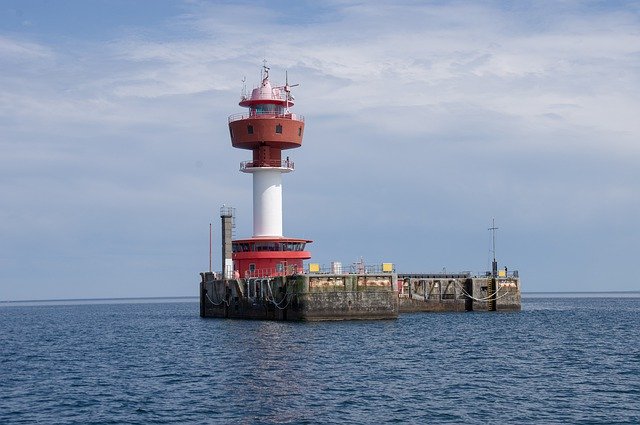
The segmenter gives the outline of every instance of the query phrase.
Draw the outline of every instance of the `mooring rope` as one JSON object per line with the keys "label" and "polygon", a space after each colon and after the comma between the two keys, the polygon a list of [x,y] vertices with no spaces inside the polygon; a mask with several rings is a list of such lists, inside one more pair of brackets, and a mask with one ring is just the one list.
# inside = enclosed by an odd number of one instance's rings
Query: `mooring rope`
{"label": "mooring rope", "polygon": [[494,293],[484,298],[476,298],[467,293],[464,289],[461,283],[457,282],[455,283],[460,286],[460,289],[463,295],[467,296],[467,297],[476,301],[482,302],[491,301],[496,301],[510,294],[510,292],[507,288],[507,291],[499,297],[496,296],[502,288],[501,287],[497,289]]}
{"label": "mooring rope", "polygon": [[[463,295],[469,298],[479,302],[496,301],[509,295],[510,293],[509,289],[507,288],[506,292],[499,296],[497,296],[500,291],[503,287],[499,287],[494,293],[488,295],[484,298],[478,298],[474,297],[465,291],[463,284],[456,280],[454,283],[457,287],[458,286],[462,294]],[[418,297],[424,297],[424,294],[420,295],[412,292],[412,294]],[[429,298],[425,298],[425,301],[431,297],[431,290],[429,293]]]}
{"label": "mooring rope", "polygon": [[[291,301],[294,296],[296,296],[296,294],[292,293],[291,294],[287,294],[280,303],[277,303],[273,300],[270,301],[280,310],[284,310],[287,308]],[[288,302],[283,306],[285,307],[281,307],[280,304],[286,300]]]}
{"label": "mooring rope", "polygon": [[[282,310],[286,309],[289,304],[291,300],[295,294],[289,294],[285,293],[285,295],[281,301],[277,303],[275,300],[275,296],[273,294],[271,286],[267,280],[267,285],[270,295],[270,299],[268,295],[266,299],[275,305],[278,309]],[[281,305],[285,300],[287,301],[286,305],[282,308]]]}
{"label": "mooring rope", "polygon": [[229,302],[223,298],[219,303],[215,303],[209,296],[208,291],[204,293],[206,297],[214,306],[218,306],[223,304],[223,303],[229,306]]}

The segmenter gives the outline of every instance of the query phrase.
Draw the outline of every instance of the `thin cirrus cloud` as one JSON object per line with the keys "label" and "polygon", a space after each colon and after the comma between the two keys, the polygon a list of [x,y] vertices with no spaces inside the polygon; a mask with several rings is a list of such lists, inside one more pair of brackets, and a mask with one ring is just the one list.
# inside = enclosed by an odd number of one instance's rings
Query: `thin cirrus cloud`
{"label": "thin cirrus cloud", "polygon": [[[296,86],[296,111],[306,116],[305,147],[291,153],[298,170],[285,178],[285,228],[289,234],[315,238],[312,252],[316,261],[351,260],[334,256],[339,253],[394,261],[406,269],[481,268],[485,257],[456,250],[455,242],[482,245],[486,221],[496,215],[513,248],[507,257],[543,288],[576,288],[565,270],[584,270],[579,278],[596,288],[595,271],[577,262],[591,255],[587,245],[612,246],[617,256],[604,259],[623,268],[627,240],[606,232],[604,223],[633,235],[640,233],[634,218],[640,211],[638,121],[635,116],[640,107],[640,40],[637,8],[624,4],[607,7],[578,2],[483,2],[407,2],[332,2],[304,7],[268,2],[251,4],[186,2],[163,17],[136,26],[103,28],[97,37],[38,33],[38,19],[21,31],[0,32],[2,153],[0,191],[6,203],[1,213],[3,282],[18,282],[27,265],[38,266],[21,255],[29,251],[51,258],[46,264],[59,287],[44,290],[48,297],[144,295],[149,292],[148,267],[167,295],[193,293],[192,277],[206,260],[202,247],[201,224],[210,222],[221,202],[238,206],[238,236],[246,236],[250,230],[250,179],[237,172],[237,164],[248,154],[230,148],[225,118],[236,111],[243,75],[249,88],[258,82],[262,58],[269,60],[273,81],[283,83],[285,69]],[[93,252],[92,267],[110,267],[109,284],[82,285],[67,273],[83,271],[82,265],[56,266],[55,258],[71,259],[83,252]],[[539,245],[551,241],[558,251],[574,251],[569,266],[542,254]],[[29,298],[28,291],[11,286],[2,298]],[[341,205],[322,212],[317,205]],[[575,244],[576,234],[589,243]],[[547,282],[549,269],[558,275]]]}

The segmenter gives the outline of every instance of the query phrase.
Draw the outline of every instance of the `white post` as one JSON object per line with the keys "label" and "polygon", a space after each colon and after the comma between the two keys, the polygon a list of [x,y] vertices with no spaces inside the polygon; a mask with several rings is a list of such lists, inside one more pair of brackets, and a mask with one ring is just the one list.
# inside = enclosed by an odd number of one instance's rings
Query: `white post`
{"label": "white post", "polygon": [[232,259],[225,259],[225,266],[224,275],[225,279],[234,279],[233,263]]}

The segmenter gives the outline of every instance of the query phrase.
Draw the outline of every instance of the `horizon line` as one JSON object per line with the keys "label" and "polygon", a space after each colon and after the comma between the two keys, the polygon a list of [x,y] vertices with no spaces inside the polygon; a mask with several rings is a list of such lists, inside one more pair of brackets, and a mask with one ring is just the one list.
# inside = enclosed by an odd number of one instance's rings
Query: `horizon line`
{"label": "horizon line", "polygon": [[[199,299],[198,295],[190,295],[186,296],[167,296],[145,297],[116,297],[94,298],[66,298],[60,299],[56,298],[50,299],[29,299],[7,300],[0,300],[0,304],[5,303],[16,303],[39,302],[62,302],[85,301],[117,301],[140,300],[155,300],[178,299]],[[521,295],[533,294],[531,295],[546,294],[640,294],[640,290],[621,290],[617,291],[523,291]]]}
{"label": "horizon line", "polygon": [[82,301],[115,301],[138,300],[152,300],[175,299],[190,299],[192,298],[197,299],[198,297],[196,294],[191,296],[166,296],[144,297],[116,297],[94,298],[66,298],[60,299],[56,298],[50,299],[32,299],[10,300],[0,300],[0,304],[5,303],[37,302],[59,302]]}

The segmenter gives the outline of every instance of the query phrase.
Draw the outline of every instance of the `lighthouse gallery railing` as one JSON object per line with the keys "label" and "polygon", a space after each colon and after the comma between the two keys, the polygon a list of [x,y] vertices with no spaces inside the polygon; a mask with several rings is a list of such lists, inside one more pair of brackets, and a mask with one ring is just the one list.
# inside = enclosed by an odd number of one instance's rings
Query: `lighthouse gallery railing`
{"label": "lighthouse gallery railing", "polygon": [[242,113],[234,114],[229,116],[228,123],[244,119],[254,118],[265,119],[276,118],[283,119],[287,119],[304,122],[304,116],[292,113],[287,113],[281,114],[270,111],[260,112],[262,111],[254,111],[256,112]]}

